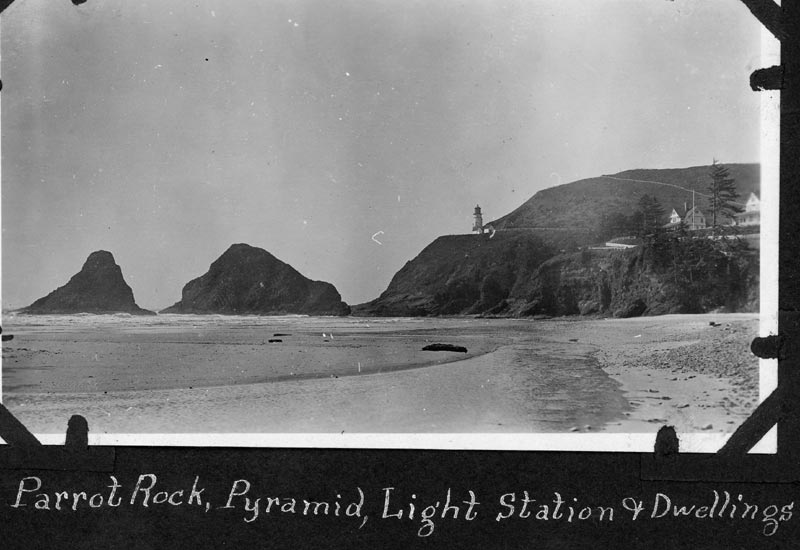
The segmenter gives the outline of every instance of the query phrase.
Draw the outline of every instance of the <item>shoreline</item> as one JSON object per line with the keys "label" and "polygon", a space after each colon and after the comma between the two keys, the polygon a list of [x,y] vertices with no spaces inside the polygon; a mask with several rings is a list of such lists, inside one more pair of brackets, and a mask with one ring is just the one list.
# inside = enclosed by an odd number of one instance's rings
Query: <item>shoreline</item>
{"label": "shoreline", "polygon": [[[88,419],[92,432],[101,434],[146,433],[260,433],[268,434],[331,433],[374,433],[404,435],[457,433],[490,436],[494,434],[561,433],[577,421],[599,423],[614,416],[620,405],[615,389],[599,370],[571,357],[559,357],[545,368],[531,367],[547,378],[559,380],[563,389],[542,395],[543,399],[531,399],[531,391],[540,391],[548,386],[529,388],[519,385],[521,372],[507,360],[517,358],[518,345],[500,346],[497,351],[450,364],[433,365],[427,368],[382,373],[378,376],[359,376],[340,379],[289,380],[281,384],[254,384],[180,390],[136,390],[100,396],[84,393],[52,395],[49,400],[40,395],[16,394],[7,405],[20,420],[36,432],[59,432],[67,413],[80,413]],[[581,389],[582,410],[576,410],[576,388],[563,386],[573,380]],[[575,380],[582,374],[590,375],[584,380]],[[526,407],[533,416],[519,410]]]}
{"label": "shoreline", "polygon": [[[684,328],[632,319],[629,324],[639,342],[612,346],[601,344],[593,354],[603,370],[618,383],[631,409],[624,419],[609,423],[603,430],[609,432],[652,432],[665,425],[673,426],[678,433],[717,432],[730,433],[749,416],[758,404],[759,362],[749,351],[749,341],[758,334],[758,319],[731,318],[710,314],[686,319],[697,326],[699,339],[683,340]],[[715,318],[724,318],[723,322],[716,326],[708,324]]]}
{"label": "shoreline", "polygon": [[[490,355],[503,347],[499,345],[464,357],[455,357],[436,362],[432,361],[417,363],[395,365],[390,367],[365,370],[360,372],[342,371],[327,374],[317,373],[283,375],[261,380],[242,380],[227,384],[210,384],[197,383],[190,387],[177,386],[173,387],[156,387],[125,389],[88,392],[62,391],[42,392],[19,390],[25,384],[9,390],[7,385],[3,384],[3,391],[17,397],[27,397],[43,395],[80,396],[96,394],[103,395],[121,395],[139,392],[167,392],[187,390],[207,390],[227,388],[234,388],[242,386],[258,386],[293,381],[304,381],[377,376],[387,375],[401,372],[455,364],[461,362]],[[441,352],[429,352],[440,354]]]}
{"label": "shoreline", "polygon": [[[250,430],[295,432],[332,431],[399,433],[538,433],[653,433],[667,423],[681,432],[731,432],[757,405],[758,360],[748,352],[749,342],[757,332],[758,318],[751,314],[708,314],[620,319],[559,318],[534,321],[483,320],[415,321],[333,328],[337,336],[327,343],[320,337],[325,321],[299,319],[297,325],[217,326],[184,327],[164,333],[141,327],[96,331],[96,327],[64,333],[39,327],[22,335],[15,347],[37,348],[38,362],[7,368],[15,353],[4,346],[4,402],[36,431],[60,431],[69,414],[85,414],[97,433],[138,432],[137,426],[165,432],[208,430],[235,433]],[[421,352],[422,344],[439,341],[466,345],[471,353]],[[274,330],[292,332],[285,344],[267,345],[259,341]],[[42,376],[52,381],[65,380],[60,392],[48,392]],[[96,378],[116,377],[108,389],[91,382]],[[149,364],[131,351],[140,348],[157,362]],[[356,367],[367,356],[371,362],[358,374]],[[213,346],[196,346],[211,339],[220,342]]]}

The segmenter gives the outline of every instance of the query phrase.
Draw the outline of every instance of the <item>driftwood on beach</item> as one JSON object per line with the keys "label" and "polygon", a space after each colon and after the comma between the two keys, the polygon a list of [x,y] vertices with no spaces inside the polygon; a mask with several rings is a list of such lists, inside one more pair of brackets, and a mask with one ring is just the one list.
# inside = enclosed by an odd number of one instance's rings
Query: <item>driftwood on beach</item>
{"label": "driftwood on beach", "polygon": [[438,343],[434,343],[426,346],[421,349],[424,351],[449,351],[456,352],[467,353],[467,349],[466,347],[449,344]]}

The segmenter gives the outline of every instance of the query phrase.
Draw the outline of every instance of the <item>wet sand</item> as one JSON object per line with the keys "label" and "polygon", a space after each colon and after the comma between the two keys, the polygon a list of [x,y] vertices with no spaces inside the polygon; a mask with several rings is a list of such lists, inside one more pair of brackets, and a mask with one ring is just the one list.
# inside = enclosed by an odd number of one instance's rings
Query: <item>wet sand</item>
{"label": "wet sand", "polygon": [[706,432],[731,432],[752,413],[758,402],[759,363],[749,350],[752,339],[758,335],[758,319],[756,314],[706,314],[702,315],[671,315],[656,317],[599,320],[595,322],[577,321],[561,321],[568,337],[595,346],[593,355],[611,377],[619,383],[631,410],[624,413],[624,418],[611,422],[604,427],[604,431],[626,433],[654,432],[663,425],[673,425],[679,433]]}
{"label": "wet sand", "polygon": [[[589,319],[519,320],[471,319],[396,320],[301,318],[291,320],[202,318],[143,322],[126,320],[110,324],[96,317],[76,324],[55,325],[54,320],[14,327],[15,338],[3,347],[3,392],[5,405],[35,433],[63,433],[70,414],[84,414],[93,433],[278,433],[282,432],[487,433],[655,432],[662,424],[673,424],[681,431],[731,431],[754,409],[757,393],[757,361],[746,351],[758,328],[755,315],[703,315],[619,320]],[[425,344],[437,341],[466,346],[469,354],[420,351]],[[711,319],[723,325],[711,328]]]}
{"label": "wet sand", "polygon": [[[388,372],[464,359],[492,351],[508,339],[463,320],[444,320],[434,328],[425,328],[420,322],[362,321],[349,319],[296,317],[281,321],[275,318],[161,315],[157,323],[131,318],[85,317],[84,322],[71,325],[55,325],[7,327],[16,333],[16,338],[3,346],[3,392],[34,391],[57,393],[182,389]],[[447,342],[469,346],[468,354],[423,352],[423,345],[435,342],[437,337],[447,338]],[[53,317],[51,323],[59,323],[63,318]]]}

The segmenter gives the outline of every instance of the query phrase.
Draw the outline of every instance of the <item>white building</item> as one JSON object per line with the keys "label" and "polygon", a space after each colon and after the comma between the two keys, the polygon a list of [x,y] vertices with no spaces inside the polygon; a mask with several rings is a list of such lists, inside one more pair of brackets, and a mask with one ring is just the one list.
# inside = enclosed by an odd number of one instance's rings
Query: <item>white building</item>
{"label": "white building", "polygon": [[760,223],[760,199],[756,194],[751,192],[745,205],[744,211],[735,215],[735,221],[736,225],[746,226],[759,225]]}
{"label": "white building", "polygon": [[682,221],[688,230],[692,230],[705,229],[707,226],[706,216],[702,213],[698,207],[693,207],[687,211],[683,218],[679,215],[675,209],[673,208],[670,214],[669,222],[663,227],[670,228],[676,228]]}
{"label": "white building", "polygon": [[688,210],[684,218],[684,221],[688,229],[691,230],[705,229],[707,226],[706,217],[696,206]]}

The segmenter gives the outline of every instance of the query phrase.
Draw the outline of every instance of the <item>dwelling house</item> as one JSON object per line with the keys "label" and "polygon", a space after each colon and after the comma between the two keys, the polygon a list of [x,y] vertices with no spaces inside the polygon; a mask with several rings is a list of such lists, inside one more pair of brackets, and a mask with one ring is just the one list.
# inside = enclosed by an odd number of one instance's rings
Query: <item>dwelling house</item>
{"label": "dwelling house", "polygon": [[736,214],[735,217],[735,221],[736,225],[745,226],[760,225],[760,199],[756,194],[751,192],[745,205],[744,211]]}
{"label": "dwelling house", "polygon": [[664,227],[667,228],[674,228],[683,222],[688,230],[692,230],[705,229],[707,226],[706,218],[699,208],[695,206],[687,211],[682,218],[673,207],[670,214],[669,221]]}
{"label": "dwelling house", "polygon": [[689,230],[694,230],[703,229],[707,228],[707,224],[705,215],[701,212],[699,208],[695,206],[687,211],[686,215],[684,217],[684,221],[686,225]]}

